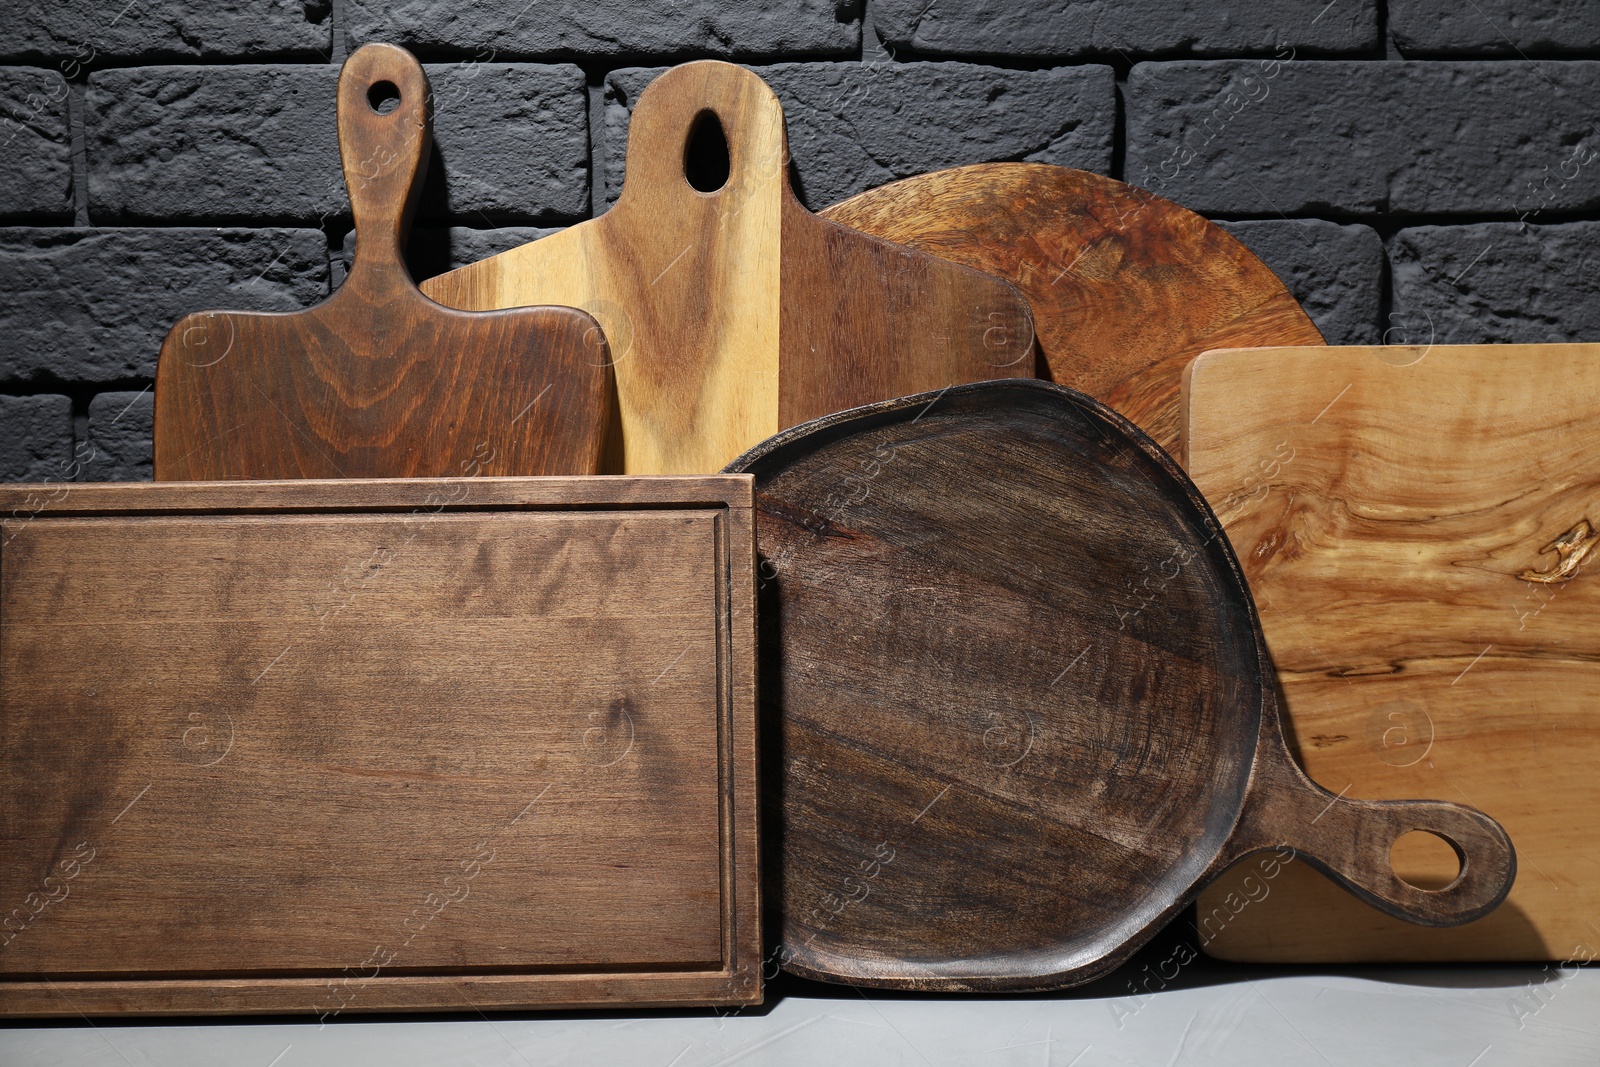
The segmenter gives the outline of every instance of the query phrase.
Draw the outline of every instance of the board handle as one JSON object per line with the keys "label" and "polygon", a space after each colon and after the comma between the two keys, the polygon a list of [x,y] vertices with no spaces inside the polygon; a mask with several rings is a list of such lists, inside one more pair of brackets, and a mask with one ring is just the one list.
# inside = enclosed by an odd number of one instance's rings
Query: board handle
{"label": "board handle", "polygon": [[406,234],[420,194],[431,145],[431,109],[429,84],[420,63],[407,51],[394,45],[370,42],[349,56],[342,68],[338,80],[337,119],[342,163],[357,235],[357,247],[352,273],[358,269],[401,267]]}
{"label": "board handle", "polygon": [[[1516,855],[1510,839],[1498,822],[1469,806],[1434,800],[1377,801],[1353,799],[1327,791],[1306,776],[1285,750],[1257,765],[1242,820],[1232,839],[1231,858],[1271,848],[1290,849],[1361,899],[1387,913],[1424,926],[1443,927],[1474,921],[1494,909],[1508,894],[1516,874]],[[1455,852],[1461,868],[1454,880],[1439,889],[1421,888],[1405,881],[1394,870],[1390,853],[1396,841],[1415,830],[1441,837]]]}
{"label": "board handle", "polygon": [[[736,65],[714,60],[702,60],[676,66],[655,79],[640,96],[631,116],[627,146],[625,184],[621,199],[629,199],[629,189],[646,189],[652,197],[666,195],[687,204],[698,201],[731,210],[743,207],[751,194],[763,187],[787,188],[788,153],[782,108],[775,94],[759,76]],[[689,173],[692,143],[709,116],[714,116],[728,151],[726,182],[714,188],[696,188]]]}

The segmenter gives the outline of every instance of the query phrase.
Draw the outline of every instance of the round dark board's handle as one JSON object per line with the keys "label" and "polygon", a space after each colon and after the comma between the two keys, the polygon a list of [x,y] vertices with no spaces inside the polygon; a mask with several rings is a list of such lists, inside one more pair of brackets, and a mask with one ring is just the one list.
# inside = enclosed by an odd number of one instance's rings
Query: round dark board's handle
{"label": "round dark board's handle", "polygon": [[337,119],[343,170],[357,233],[357,262],[389,266],[401,264],[406,230],[422,185],[431,143],[430,88],[421,64],[407,51],[394,45],[375,43],[362,46],[345,61],[338,80]]}
{"label": "round dark board's handle", "polygon": [[[1438,927],[1458,925],[1483,917],[1507,896],[1516,874],[1516,856],[1510,839],[1498,822],[1469,806],[1434,800],[1378,801],[1352,799],[1327,791],[1307,778],[1283,751],[1252,784],[1245,818],[1234,835],[1231,855],[1285,845],[1359,897],[1383,911],[1418,924]],[[1438,889],[1421,888],[1404,881],[1394,870],[1390,853],[1396,841],[1413,830],[1437,835],[1453,848],[1461,865],[1454,881]]]}

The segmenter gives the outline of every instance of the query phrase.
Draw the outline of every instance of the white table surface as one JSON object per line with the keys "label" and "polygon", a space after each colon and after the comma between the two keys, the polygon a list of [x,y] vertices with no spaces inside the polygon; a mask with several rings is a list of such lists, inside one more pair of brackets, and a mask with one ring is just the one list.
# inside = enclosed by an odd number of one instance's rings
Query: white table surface
{"label": "white table surface", "polygon": [[927,997],[778,980],[765,1008],[731,1015],[697,1012],[338,1018],[319,1028],[315,1021],[232,1019],[27,1023],[0,1030],[0,1063],[8,1067],[187,1067],[191,1065],[386,1067],[522,1067],[561,1064],[642,1067],[967,1065],[1089,1067],[1100,1065],[1394,1065],[1402,1067],[1600,1066],[1600,967],[1506,966],[1264,969],[1196,961],[1165,990],[1140,1001],[1119,996],[1142,961],[1137,960],[1115,976],[1074,992],[1014,998]]}

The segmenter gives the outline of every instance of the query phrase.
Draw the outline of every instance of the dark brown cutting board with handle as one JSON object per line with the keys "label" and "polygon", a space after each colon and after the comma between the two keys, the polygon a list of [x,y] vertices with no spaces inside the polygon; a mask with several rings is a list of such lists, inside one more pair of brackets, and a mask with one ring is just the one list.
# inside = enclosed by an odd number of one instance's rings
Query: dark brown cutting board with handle
{"label": "dark brown cutting board with handle", "polygon": [[1211,348],[1324,344],[1320,333],[1278,277],[1236,239],[1209,220],[1148,191],[1098,174],[1043,164],[989,162],[915,176],[861,193],[822,212],[824,218],[984,271],[1014,283],[1030,301],[1042,359],[1041,376],[1097,397],[1130,419],[1166,449],[1178,455],[1181,378],[1188,361]]}
{"label": "dark brown cutting board with handle", "polygon": [[491,478],[179,482],[0,487],[0,986],[0,1015],[291,1013],[324,1020],[347,1013],[756,1003],[762,998],[756,802],[754,551],[750,478]]}
{"label": "dark brown cutting board with handle", "polygon": [[[1480,917],[1504,899],[1516,870],[1513,849],[1498,823],[1470,808],[1438,801],[1357,802],[1325,791],[1302,774],[1287,752],[1259,622],[1236,560],[1211,511],[1175,463],[1125,420],[1088,396],[1041,381],[1014,380],[969,385],[860,408],[796,427],[741,457],[728,469],[756,475],[764,727],[770,738],[768,842],[778,842],[783,966],[809,978],[924,990],[1044,989],[1090,981],[1125,959],[1225,868],[1255,852],[1265,878],[1302,861],[1323,870],[1370,904],[1418,923],[1447,926]],[[1414,828],[1446,836],[1464,856],[1461,877],[1439,892],[1414,888],[1391,870],[1390,844]]]}
{"label": "dark brown cutting board with handle", "polygon": [[422,291],[453,307],[484,309],[543,303],[580,307],[599,319],[613,348],[620,415],[619,474],[708,474],[785,426],[856,405],[956,383],[1035,373],[1033,333],[1026,301],[1013,285],[976,270],[821,219],[802,207],[789,185],[787,140],[781,104],[758,74],[726,62],[698,61],[667,70],[639,96],[628,132],[626,182],[615,206],[599,217],[426,281]]}
{"label": "dark brown cutting board with handle", "polygon": [[293,313],[200,312],[175,324],[159,355],[155,392],[154,472],[157,479],[319,478],[403,476],[585,474],[597,471],[610,408],[609,352],[595,320],[570,308],[525,308],[487,313],[465,313],[433,303],[416,289],[402,261],[404,238],[422,183],[431,141],[428,82],[413,56],[394,46],[371,43],[350,56],[339,75],[337,115],[341,150],[359,245],[349,277],[327,301]]}

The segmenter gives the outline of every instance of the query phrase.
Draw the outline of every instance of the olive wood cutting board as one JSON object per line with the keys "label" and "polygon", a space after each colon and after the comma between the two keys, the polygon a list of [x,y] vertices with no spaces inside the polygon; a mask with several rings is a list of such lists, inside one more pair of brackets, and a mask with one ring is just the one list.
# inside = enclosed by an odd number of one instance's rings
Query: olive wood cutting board
{"label": "olive wood cutting board", "polygon": [[993,274],[1014,283],[1029,300],[1042,359],[1041,376],[1095,396],[1125,415],[1170,452],[1178,449],[1181,375],[1189,360],[1211,348],[1323,344],[1322,336],[1278,277],[1231,235],[1201,216],[1145,190],[1097,174],[1045,164],[991,162],[928,173],[874,188],[822,211],[823,218]]}
{"label": "olive wood cutting board", "polygon": [[[1593,959],[1600,944],[1600,735],[1590,721],[1600,697],[1599,511],[1600,441],[1600,344],[1544,344],[1213,351],[1196,360],[1186,382],[1188,468],[1228,531],[1256,599],[1284,698],[1287,723],[1307,772],[1345,796],[1376,800],[1424,794],[1470,803],[1501,821],[1517,844],[1520,874],[1504,907],[1459,929],[1420,929],[1353,906],[1323,880],[1290,871],[1247,908],[1237,880],[1225,879],[1200,899],[1197,922],[1208,953],[1230,959],[1311,962]],[[1416,885],[1439,885],[1453,874],[1458,860],[1442,843],[1422,837],[1395,850],[1397,867]]]}
{"label": "olive wood cutting board", "polygon": [[[859,404],[969,381],[1035,373],[1032,327],[1026,302],[1014,287],[989,275],[820,219],[802,207],[789,186],[787,141],[781,104],[758,75],[730,63],[699,61],[675,67],[651,83],[635,105],[628,136],[625,185],[615,206],[602,216],[424,282],[423,293],[453,307],[482,310],[536,303],[571,305],[595,315],[610,341],[620,410],[620,470],[633,474],[708,473],[783,427]],[[726,173],[706,174],[724,142]]]}
{"label": "olive wood cutting board", "polygon": [[350,55],[339,75],[337,113],[340,148],[359,244],[346,281],[325,302],[304,311],[281,313],[206,311],[182,318],[169,332],[158,359],[155,389],[154,472],[157,479],[334,478],[402,476],[591,474],[598,469],[610,411],[609,353],[594,319],[570,308],[530,308],[470,314],[438,305],[417,291],[402,260],[405,235],[422,184],[431,142],[428,82],[412,55],[392,45],[369,44]]}
{"label": "olive wood cutting board", "polygon": [[307,1013],[755,1003],[761,995],[756,818],[752,490],[748,477],[305,481],[3,486],[0,501],[0,1013],[12,1015]]}
{"label": "olive wood cutting board", "polygon": [[[782,916],[779,964],[808,978],[924,990],[1025,990],[1071,986],[1107,973],[1185,907],[1203,885],[1241,858],[1268,877],[1307,863],[1328,871],[1367,904],[1430,926],[1466,922],[1496,907],[1512,881],[1516,859],[1500,826],[1471,807],[1446,801],[1375,802],[1338,796],[1312,783],[1290,758],[1279,723],[1276,693],[1249,592],[1213,516],[1175,463],[1124,419],[1086,395],[1044,382],[1019,379],[972,384],[856,409],[792,428],[741,457],[729,468],[755,474],[760,577],[762,709],[772,882]],[[1398,880],[1390,866],[1390,843],[1419,826],[1449,836],[1467,859],[1462,879],[1445,891],[1425,892]]]}

